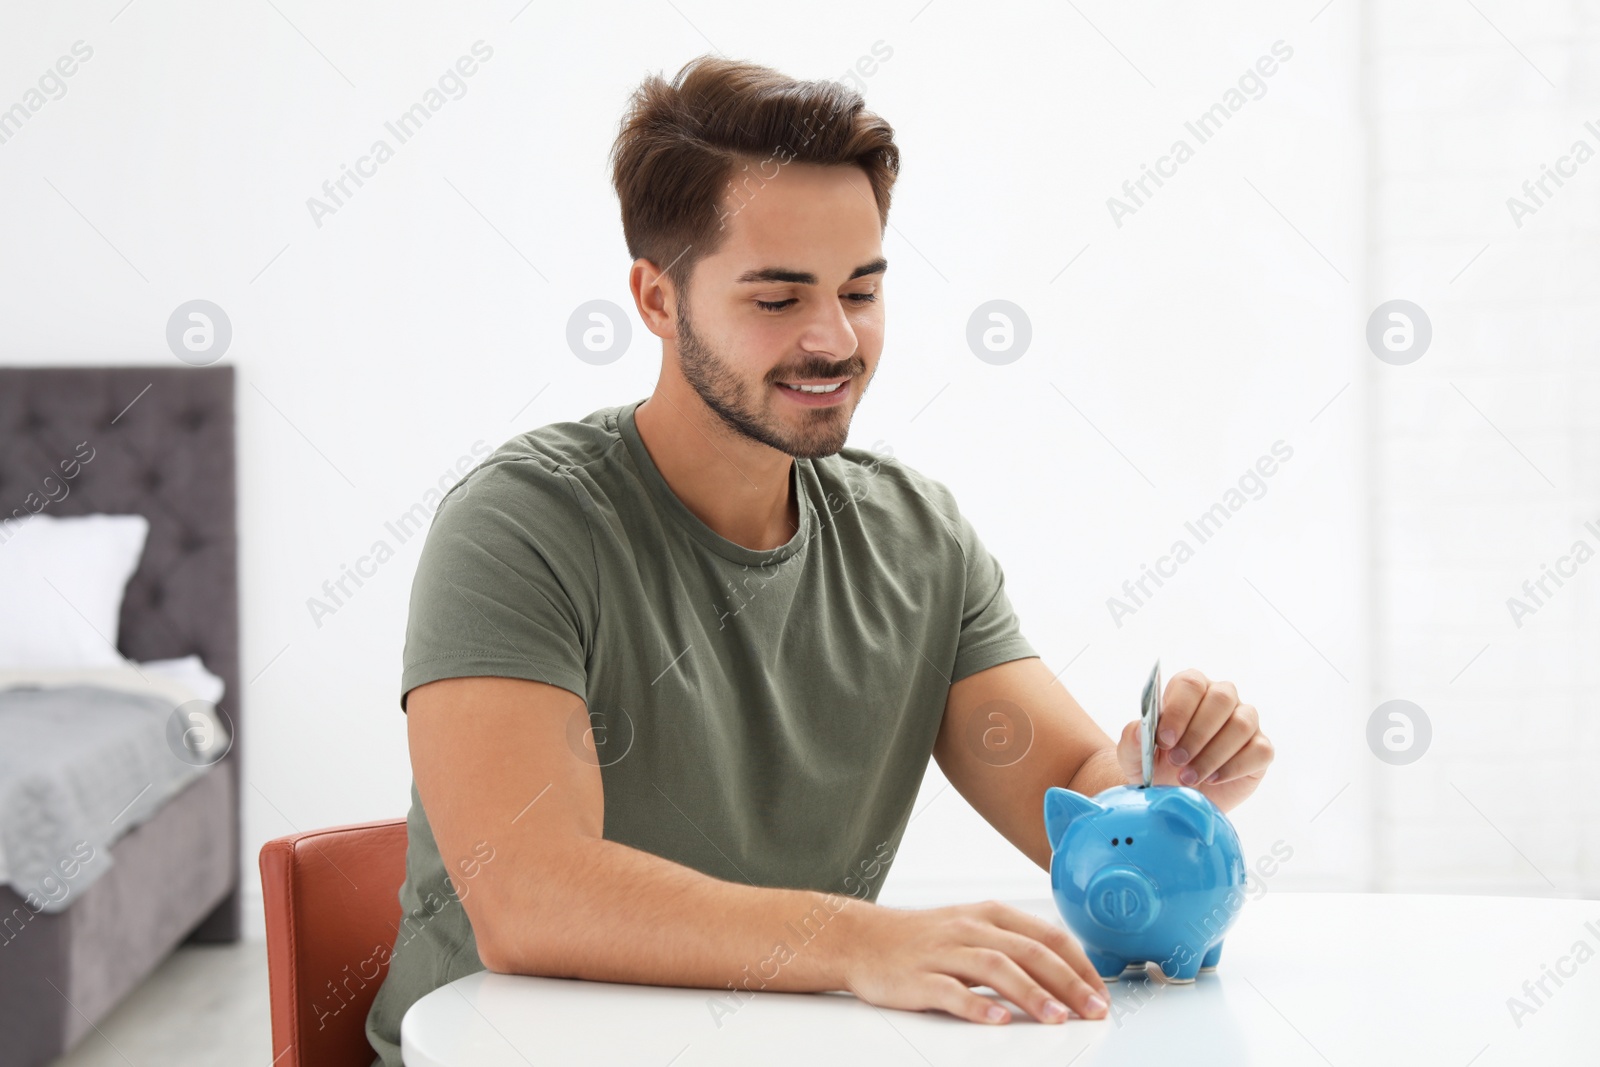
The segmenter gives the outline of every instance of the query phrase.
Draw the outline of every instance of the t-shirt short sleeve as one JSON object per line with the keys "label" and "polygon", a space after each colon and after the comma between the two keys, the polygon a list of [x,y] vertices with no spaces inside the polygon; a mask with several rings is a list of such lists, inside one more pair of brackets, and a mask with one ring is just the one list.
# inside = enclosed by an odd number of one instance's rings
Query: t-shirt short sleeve
{"label": "t-shirt short sleeve", "polygon": [[593,542],[570,478],[541,458],[526,456],[489,457],[446,494],[427,533],[411,589],[402,666],[401,708],[412,687],[451,677],[494,676],[534,680],[565,688],[586,699],[587,668],[597,608]]}
{"label": "t-shirt short sleeve", "polygon": [[965,580],[960,634],[955,662],[951,677],[952,682],[1005,662],[1037,656],[1037,652],[1021,632],[1020,622],[1005,591],[1004,572],[999,562],[984,546],[972,524],[958,509],[946,490],[950,522],[964,558]]}

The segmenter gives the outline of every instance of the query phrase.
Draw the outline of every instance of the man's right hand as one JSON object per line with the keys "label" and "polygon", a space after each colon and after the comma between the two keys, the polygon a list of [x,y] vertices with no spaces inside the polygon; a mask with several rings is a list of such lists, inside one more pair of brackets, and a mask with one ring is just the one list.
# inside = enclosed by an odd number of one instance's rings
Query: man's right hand
{"label": "man's right hand", "polygon": [[840,918],[850,917],[839,948],[838,975],[845,988],[874,1005],[912,1010],[940,1009],[971,1022],[1008,1022],[1012,1013],[989,997],[974,992],[969,986],[986,985],[1042,1022],[1057,1023],[1067,1018],[1063,1003],[1084,1018],[1103,1018],[1110,1000],[1107,989],[1075,939],[1063,928],[1016,908],[994,901],[924,910],[905,910],[868,904],[848,909]]}

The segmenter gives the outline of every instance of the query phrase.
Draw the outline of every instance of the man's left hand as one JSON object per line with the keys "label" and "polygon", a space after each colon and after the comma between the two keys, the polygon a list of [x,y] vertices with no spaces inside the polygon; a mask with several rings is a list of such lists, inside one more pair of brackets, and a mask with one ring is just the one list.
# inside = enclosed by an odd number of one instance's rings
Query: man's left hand
{"label": "man's left hand", "polygon": [[[1210,680],[1193,668],[1174,675],[1167,684],[1160,712],[1153,784],[1193,786],[1227,812],[1255,791],[1275,753],[1272,744],[1260,730],[1255,706],[1240,703],[1233,683]],[[1138,719],[1126,726],[1117,745],[1118,763],[1131,784],[1143,783]]]}

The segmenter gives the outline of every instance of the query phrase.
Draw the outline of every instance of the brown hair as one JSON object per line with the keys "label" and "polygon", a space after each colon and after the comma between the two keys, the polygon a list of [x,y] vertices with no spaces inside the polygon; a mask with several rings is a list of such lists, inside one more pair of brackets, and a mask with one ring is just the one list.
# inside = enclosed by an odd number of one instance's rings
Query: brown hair
{"label": "brown hair", "polygon": [[892,189],[900,165],[891,125],[866,109],[860,93],[838,81],[801,81],[757,64],[704,55],[687,63],[669,85],[659,74],[647,77],[632,95],[610,155],[613,183],[619,198],[624,236],[631,257],[651,260],[684,292],[695,261],[718,250],[727,233],[718,208],[724,188],[733,186],[735,168],[747,171],[738,190],[751,193],[779,173],[771,166],[792,162],[861,166],[871,183],[882,225],[886,226]]}

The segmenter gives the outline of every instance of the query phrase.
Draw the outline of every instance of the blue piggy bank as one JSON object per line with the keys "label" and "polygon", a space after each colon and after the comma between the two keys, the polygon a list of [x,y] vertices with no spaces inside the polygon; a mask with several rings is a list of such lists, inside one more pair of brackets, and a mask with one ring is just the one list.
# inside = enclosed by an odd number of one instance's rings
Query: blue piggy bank
{"label": "blue piggy bank", "polygon": [[1168,981],[1192,982],[1199,972],[1216,968],[1224,939],[1243,902],[1246,873],[1239,837],[1224,813],[1202,793],[1186,786],[1117,786],[1090,798],[1065,788],[1049,787],[1044,798],[1046,831],[1053,852],[1050,871],[1054,900],[1067,926],[1079,939],[1101,978],[1113,981],[1129,965],[1154,962]]}

